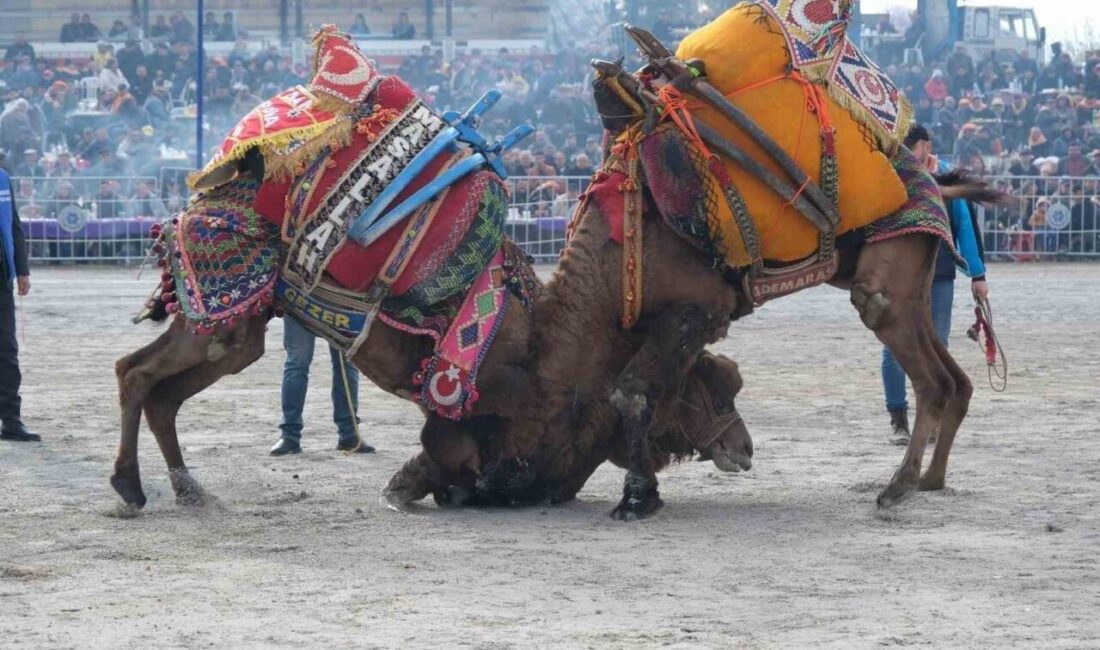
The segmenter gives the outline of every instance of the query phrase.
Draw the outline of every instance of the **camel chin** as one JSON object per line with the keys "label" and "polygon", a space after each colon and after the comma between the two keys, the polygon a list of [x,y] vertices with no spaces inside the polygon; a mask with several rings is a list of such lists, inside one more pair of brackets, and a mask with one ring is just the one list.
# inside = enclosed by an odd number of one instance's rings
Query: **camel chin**
{"label": "camel chin", "polygon": [[723,449],[711,453],[713,454],[711,459],[716,467],[723,472],[737,473],[743,470],[747,471],[752,468],[752,463],[751,456],[742,452],[738,452],[730,453]]}

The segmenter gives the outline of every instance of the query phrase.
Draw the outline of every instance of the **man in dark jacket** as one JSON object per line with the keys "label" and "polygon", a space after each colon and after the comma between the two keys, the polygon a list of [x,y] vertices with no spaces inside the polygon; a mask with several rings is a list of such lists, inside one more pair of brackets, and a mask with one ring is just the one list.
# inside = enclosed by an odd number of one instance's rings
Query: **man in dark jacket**
{"label": "man in dark jacket", "polygon": [[24,235],[14,201],[15,192],[6,171],[0,168],[0,440],[23,441],[40,441],[40,436],[27,430],[21,420],[19,390],[21,381],[15,327],[15,308],[12,286],[13,278],[19,295],[26,295],[30,289],[29,269]]}

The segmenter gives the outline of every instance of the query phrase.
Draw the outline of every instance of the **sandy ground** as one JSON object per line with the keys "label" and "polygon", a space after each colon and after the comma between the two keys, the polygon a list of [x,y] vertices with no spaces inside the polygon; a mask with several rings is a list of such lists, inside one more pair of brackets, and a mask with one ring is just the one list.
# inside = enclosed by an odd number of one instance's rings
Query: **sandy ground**
{"label": "sandy ground", "polygon": [[418,412],[410,405],[364,384],[363,426],[378,455],[352,458],[337,454],[328,398],[327,355],[317,355],[302,455],[277,460],[265,454],[277,436],[282,323],[271,325],[268,356],[240,375],[227,378],[184,408],[180,435],[195,476],[221,501],[203,511],[176,507],[152,436],[143,433],[141,459],[149,505],[137,520],[111,517],[116,499],[107,482],[118,436],[113,361],[153,337],[153,328],[127,322],[153,282],[118,268],[35,269],[35,292],[25,300],[25,418],[46,437],[43,444],[0,443],[0,648],[184,647],[769,647],[922,645],[940,647],[1099,647],[1100,643],[1100,516],[1098,512],[1100,363],[1094,349],[1100,327],[1100,264],[995,266],[991,273],[997,321],[1013,369],[1008,392],[995,395],[985,382],[984,361],[964,334],[971,312],[957,308],[951,344],[978,387],[970,415],[958,440],[944,493],[920,494],[886,514],[875,512],[874,497],[902,456],[887,440],[878,371],[879,347],[861,326],[844,293],[823,287],[771,304],[738,325],[716,349],[739,359],[747,385],[738,403],[756,440],[756,468],[744,475],[721,475],[708,463],[685,463],[660,475],[666,507],[653,521],[622,525],[606,517],[619,495],[621,471],[602,467],[572,505],[532,509],[443,511],[428,505],[412,516],[389,511],[378,500],[385,481],[417,448]]}

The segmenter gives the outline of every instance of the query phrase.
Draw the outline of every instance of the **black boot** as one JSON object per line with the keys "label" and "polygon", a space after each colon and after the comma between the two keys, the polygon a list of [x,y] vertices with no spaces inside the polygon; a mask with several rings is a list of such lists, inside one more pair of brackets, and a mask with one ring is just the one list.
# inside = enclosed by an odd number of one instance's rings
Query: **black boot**
{"label": "black boot", "polygon": [[0,429],[0,439],[9,441],[28,442],[36,442],[41,441],[41,437],[36,433],[29,431],[21,421],[16,421],[12,424],[6,423]]}
{"label": "black boot", "polygon": [[910,431],[908,422],[907,409],[895,409],[889,411],[891,419],[892,435],[891,441],[895,445],[900,446],[904,446],[908,445],[910,438]]}

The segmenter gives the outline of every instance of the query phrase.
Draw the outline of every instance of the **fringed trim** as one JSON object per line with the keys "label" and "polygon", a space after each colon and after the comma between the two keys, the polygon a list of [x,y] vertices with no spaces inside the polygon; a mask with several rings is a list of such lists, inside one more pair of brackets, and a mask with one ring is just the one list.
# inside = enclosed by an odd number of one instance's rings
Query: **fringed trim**
{"label": "fringed trim", "polygon": [[284,181],[302,175],[310,164],[327,149],[330,154],[350,145],[353,137],[355,122],[350,115],[342,115],[327,123],[325,129],[309,135],[307,139],[292,139],[283,145],[273,144],[267,147],[273,155],[265,155],[265,180]]}
{"label": "fringed trim", "polygon": [[[226,154],[206,165],[203,169],[190,174],[187,180],[188,185],[194,190],[201,180],[219,168],[242,159],[255,147],[262,147],[266,149],[274,149],[291,147],[295,142],[317,138],[327,130],[333,127],[334,123],[338,118],[334,118],[306,126],[259,136],[238,142]],[[269,165],[277,165],[277,161],[269,160],[265,157],[265,176],[272,176],[266,170]]]}
{"label": "fringed trim", "polygon": [[853,118],[873,134],[882,152],[889,157],[894,155],[912,124],[914,117],[914,110],[911,104],[903,97],[899,97],[899,111],[897,127],[894,132],[886,130],[876,116],[843,88],[835,84],[825,82],[824,84],[830,97],[848,111]]}

